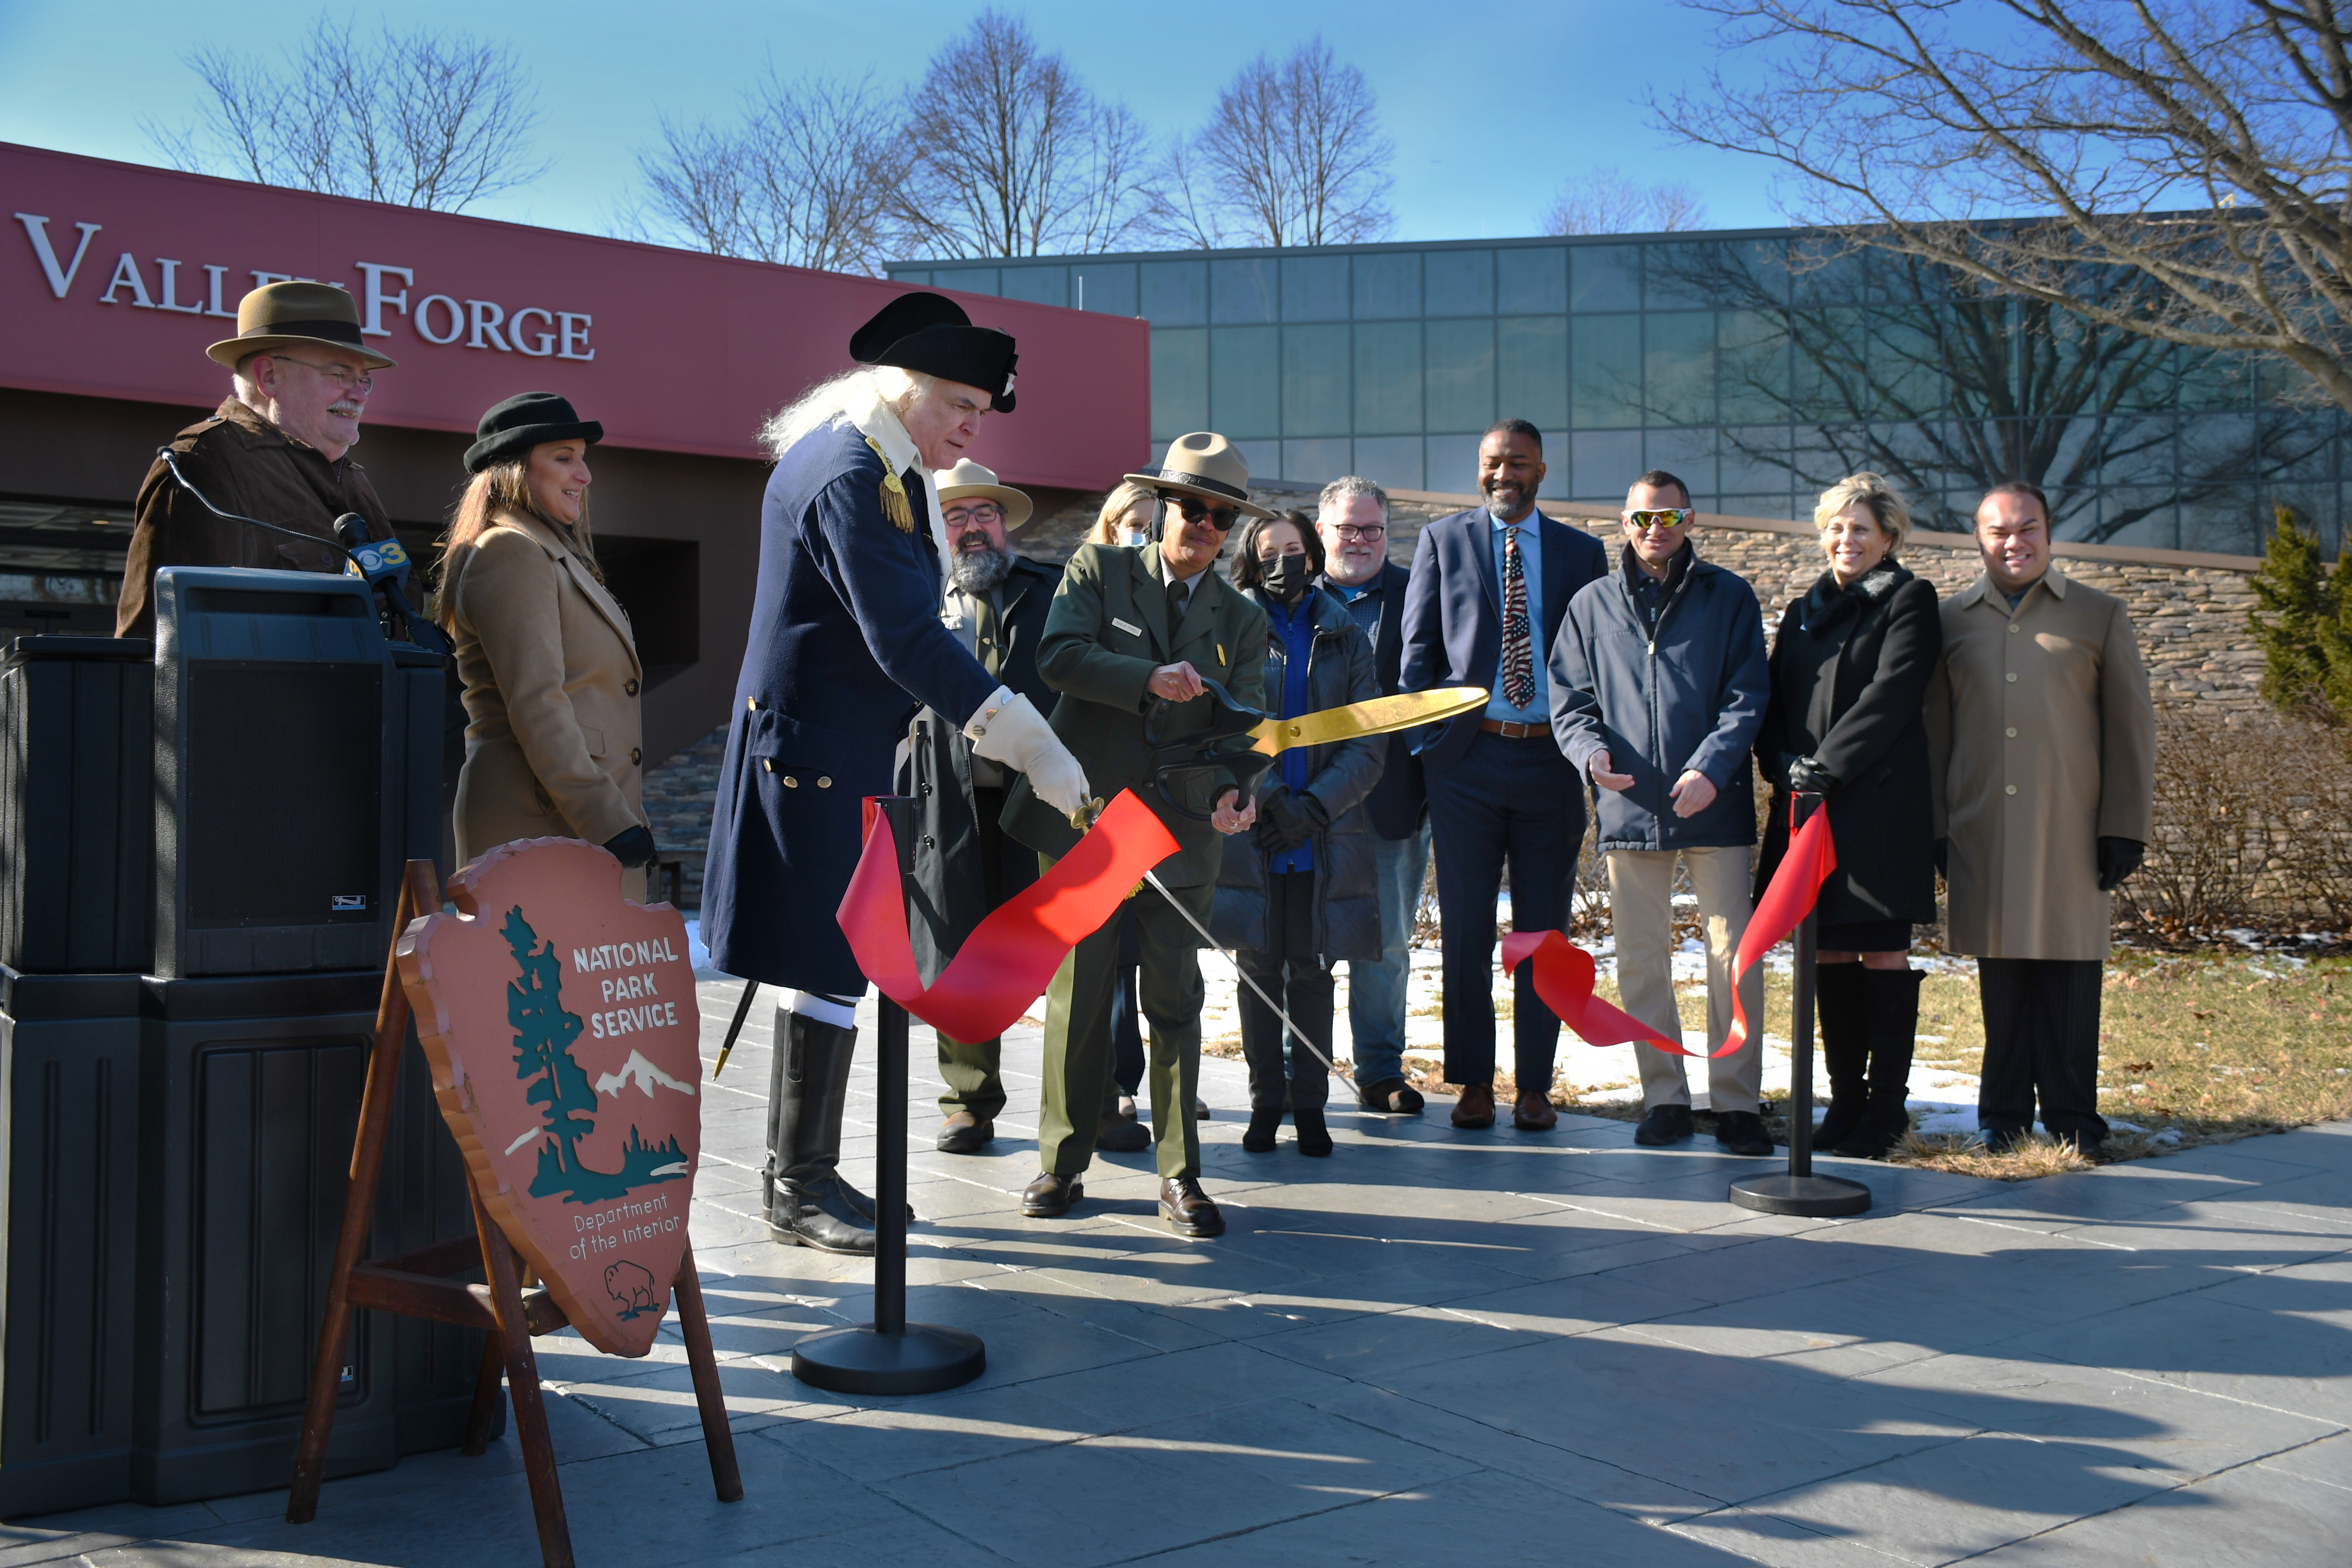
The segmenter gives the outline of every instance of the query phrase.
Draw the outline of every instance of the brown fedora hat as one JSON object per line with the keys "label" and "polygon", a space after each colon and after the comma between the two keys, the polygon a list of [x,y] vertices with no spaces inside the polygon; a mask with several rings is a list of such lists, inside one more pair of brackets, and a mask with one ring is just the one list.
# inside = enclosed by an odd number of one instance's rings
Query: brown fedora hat
{"label": "brown fedora hat", "polygon": [[966,458],[950,470],[935,472],[934,477],[942,508],[952,500],[982,496],[995,500],[1004,512],[1004,523],[1008,532],[1018,529],[1030,521],[1034,508],[1031,499],[1024,491],[999,484],[997,473]]}
{"label": "brown fedora hat", "polygon": [[1183,435],[1171,442],[1158,469],[1124,475],[1124,479],[1153,490],[1172,489],[1197,496],[1251,516],[1269,518],[1278,514],[1248,500],[1248,464],[1242,453],[1223,436],[1206,431]]}
{"label": "brown fedora hat", "polygon": [[232,369],[247,356],[293,345],[314,344],[362,354],[370,370],[394,367],[396,362],[364,344],[357,307],[348,290],[331,285],[299,280],[274,282],[246,293],[238,304],[236,336],[213,344],[205,351],[211,359]]}

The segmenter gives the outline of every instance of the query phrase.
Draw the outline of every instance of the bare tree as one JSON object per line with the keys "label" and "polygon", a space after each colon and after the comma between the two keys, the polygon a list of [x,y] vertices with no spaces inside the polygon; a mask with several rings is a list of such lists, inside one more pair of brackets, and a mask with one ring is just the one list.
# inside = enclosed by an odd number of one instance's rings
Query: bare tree
{"label": "bare tree", "polygon": [[178,129],[145,121],[148,136],[175,166],[279,185],[444,211],[461,211],[477,200],[531,182],[546,168],[529,160],[536,88],[513,51],[453,33],[385,31],[372,42],[356,41],[351,27],[320,19],[304,43],[287,50],[282,68],[212,47],[187,57],[207,92],[194,123]]}
{"label": "bare tree", "polygon": [[1385,202],[1395,148],[1380,129],[1377,98],[1359,68],[1340,63],[1318,35],[1278,63],[1261,53],[1223,89],[1208,123],[1194,136],[1173,145],[1160,169],[1151,228],[1161,239],[1203,247],[1223,243],[1278,246],[1341,244],[1380,238],[1393,226]]}
{"label": "bare tree", "polygon": [[[1719,19],[1725,55],[1770,62],[1760,88],[1714,74],[1704,89],[1652,100],[1661,124],[1688,142],[1762,155],[1796,175],[1788,206],[1796,221],[1830,226],[1862,243],[1933,260],[2000,292],[2069,310],[2097,325],[2210,351],[2249,350],[2291,362],[2326,398],[2352,410],[2346,321],[2352,317],[2352,226],[2345,207],[2352,164],[2352,27],[2328,0],[1685,0]],[[2154,286],[2109,299],[2069,296],[2082,264],[2121,267]]]}
{"label": "bare tree", "polygon": [[1674,182],[1640,185],[1614,167],[1605,167],[1567,181],[1544,219],[1544,233],[1560,236],[1595,235],[1693,230],[1707,226],[1707,213],[1696,190],[1687,184]]}
{"label": "bare tree", "polygon": [[660,144],[637,155],[645,197],[625,226],[640,238],[684,240],[709,252],[812,268],[879,275],[890,232],[887,195],[903,176],[906,159],[892,100],[867,77],[857,80],[813,76],[793,83],[780,79],[772,64],[765,77],[745,94],[740,121],[729,129],[663,119]]}
{"label": "bare tree", "polygon": [[932,59],[923,80],[907,95],[904,133],[911,156],[904,179],[892,185],[902,247],[940,257],[1010,256],[1109,250],[1129,241],[1146,205],[1142,182],[1149,142],[1139,122],[1124,107],[1099,104],[1058,54],[1042,49],[1024,21],[991,9]]}

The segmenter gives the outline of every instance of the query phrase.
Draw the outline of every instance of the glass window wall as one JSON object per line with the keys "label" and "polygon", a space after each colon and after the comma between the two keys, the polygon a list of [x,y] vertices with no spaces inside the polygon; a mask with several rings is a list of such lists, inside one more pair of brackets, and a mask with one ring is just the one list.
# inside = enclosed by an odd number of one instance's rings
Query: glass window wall
{"label": "glass window wall", "polygon": [[1961,530],[1986,485],[2021,473],[2051,489],[2061,537],[2255,553],[2275,504],[2289,505],[2336,552],[2352,479],[2342,459],[2347,416],[2313,400],[2292,366],[2242,353],[2183,349],[2088,323],[2059,309],[1985,298],[1970,284],[1909,259],[1844,255],[1820,236],[1794,232],[1319,247],[1301,250],[912,262],[890,271],[900,281],[1150,320],[1154,441],[1208,427],[1244,444],[1255,471],[1314,484],[1351,468],[1394,489],[1471,492],[1477,436],[1496,417],[1525,417],[1548,433],[1546,495],[1607,501],[1645,467],[1664,467],[1688,479],[1702,506],[1767,517],[1807,517],[1818,489],[1859,467],[1885,472],[1906,491],[1926,525]]}

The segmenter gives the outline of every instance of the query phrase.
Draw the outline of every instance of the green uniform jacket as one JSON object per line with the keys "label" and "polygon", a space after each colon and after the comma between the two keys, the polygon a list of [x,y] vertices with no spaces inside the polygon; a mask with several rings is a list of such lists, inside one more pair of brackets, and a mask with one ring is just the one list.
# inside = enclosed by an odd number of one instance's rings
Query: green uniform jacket
{"label": "green uniform jacket", "polygon": [[[1189,818],[1168,807],[1151,779],[1152,754],[1144,739],[1144,720],[1153,702],[1146,685],[1156,667],[1188,660],[1201,676],[1220,681],[1237,703],[1262,708],[1266,638],[1265,612],[1211,569],[1197,582],[1181,626],[1170,628],[1163,561],[1157,547],[1081,546],[1070,560],[1052,605],[1036,657],[1045,683],[1062,694],[1051,717],[1052,728],[1083,767],[1092,793],[1107,801],[1127,787],[1153,807],[1181,848],[1155,869],[1170,888],[1213,885],[1218,875],[1221,837],[1207,821]],[[1051,857],[1065,855],[1079,837],[1067,818],[1034,796],[1024,775],[1012,787],[1001,823],[1009,836]],[[1206,725],[1210,703],[1205,698],[1185,705],[1163,729],[1172,735]],[[1191,791],[1186,806],[1204,814],[1226,784],[1201,784]],[[1235,739],[1227,747],[1245,751],[1248,742]]]}

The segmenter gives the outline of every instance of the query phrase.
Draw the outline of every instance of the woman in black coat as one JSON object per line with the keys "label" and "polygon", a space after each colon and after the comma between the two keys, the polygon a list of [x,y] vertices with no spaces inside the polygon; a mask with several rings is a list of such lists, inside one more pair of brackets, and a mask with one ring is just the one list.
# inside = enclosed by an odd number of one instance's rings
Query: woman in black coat
{"label": "woman in black coat", "polygon": [[1755,889],[1759,899],[1789,847],[1790,791],[1818,791],[1825,800],[1839,867],[1822,885],[1818,908],[1817,1016],[1832,1099],[1813,1142],[1842,1154],[1880,1158],[1909,1130],[1906,1099],[1922,973],[1909,968],[1910,926],[1936,920],[1930,763],[1923,714],[1925,694],[1940,656],[1941,630],[1936,593],[1893,559],[1910,522],[1906,501],[1880,475],[1861,471],[1823,491],[1814,515],[1830,567],[1784,614],[1770,658],[1770,697],[1755,753],[1775,793]]}
{"label": "woman in black coat", "polygon": [[[1386,747],[1375,737],[1360,738],[1283,752],[1256,785],[1257,826],[1252,838],[1229,841],[1223,854],[1210,930],[1235,952],[1242,970],[1284,1006],[1280,1016],[1244,984],[1238,999],[1243,1047],[1248,1068],[1253,1113],[1242,1144],[1252,1152],[1270,1152],[1287,1107],[1301,1153],[1323,1157],[1333,1148],[1323,1117],[1328,1080],[1324,1062],[1287,1036],[1284,1016],[1327,1058],[1332,1049],[1335,961],[1373,961],[1383,949],[1366,799],[1382,772]],[[1376,699],[1380,693],[1371,646],[1338,599],[1311,585],[1325,565],[1320,536],[1303,513],[1253,519],[1240,537],[1231,574],[1234,584],[1267,612],[1265,690],[1268,713],[1286,718]]]}

